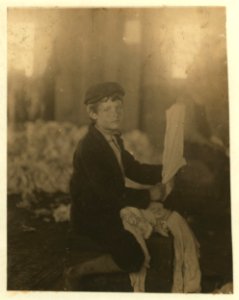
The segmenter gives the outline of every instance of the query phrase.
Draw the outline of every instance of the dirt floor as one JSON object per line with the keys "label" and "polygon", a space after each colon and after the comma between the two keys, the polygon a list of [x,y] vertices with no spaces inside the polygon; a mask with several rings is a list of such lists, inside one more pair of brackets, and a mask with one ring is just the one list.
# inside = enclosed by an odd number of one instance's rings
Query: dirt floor
{"label": "dirt floor", "polygon": [[[51,217],[40,217],[33,213],[33,209],[18,208],[16,205],[19,201],[19,196],[9,196],[8,203],[8,290],[41,290],[46,291],[57,290],[59,291],[64,290],[63,277],[62,275],[67,264],[67,255],[69,232],[69,222],[60,222],[56,223]],[[196,213],[191,213],[186,216],[188,221],[193,229],[201,245],[201,256],[200,260],[202,273],[202,292],[207,294],[211,292],[228,282],[232,282],[232,260],[230,211],[222,205],[217,205],[213,204],[207,206],[209,210]],[[151,251],[156,252],[151,263],[152,269],[148,273],[146,284],[146,288],[147,292],[170,292],[172,269],[172,243],[164,238],[157,237],[151,241]],[[85,280],[85,290],[92,291],[132,291],[130,285],[128,276],[120,274],[113,275],[104,275],[92,276]],[[59,203],[68,199],[58,195],[51,196],[43,195],[40,204],[41,208],[49,207],[49,203]],[[160,247],[161,255],[162,259],[158,263],[154,257],[158,257],[157,247]],[[82,255],[87,257],[87,246],[82,243],[83,248]],[[158,264],[158,268],[153,266]]]}

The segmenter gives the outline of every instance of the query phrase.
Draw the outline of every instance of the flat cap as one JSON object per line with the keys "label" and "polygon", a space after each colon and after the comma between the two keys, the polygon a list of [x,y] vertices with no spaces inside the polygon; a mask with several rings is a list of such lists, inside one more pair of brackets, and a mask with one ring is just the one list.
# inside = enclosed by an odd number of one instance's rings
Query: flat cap
{"label": "flat cap", "polygon": [[83,102],[87,105],[88,104],[98,103],[97,102],[106,97],[115,96],[119,96],[117,97],[122,98],[125,94],[125,92],[121,85],[116,82],[103,82],[105,83],[100,83],[92,86],[88,89],[85,96],[85,101]]}

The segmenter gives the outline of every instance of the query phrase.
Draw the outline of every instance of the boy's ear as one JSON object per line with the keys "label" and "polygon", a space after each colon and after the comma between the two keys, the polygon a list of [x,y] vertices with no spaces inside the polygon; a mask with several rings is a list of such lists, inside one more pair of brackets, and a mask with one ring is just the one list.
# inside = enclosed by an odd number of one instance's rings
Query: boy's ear
{"label": "boy's ear", "polygon": [[92,110],[88,105],[87,107],[87,112],[90,118],[94,120],[98,119],[97,118],[97,114],[93,111]]}

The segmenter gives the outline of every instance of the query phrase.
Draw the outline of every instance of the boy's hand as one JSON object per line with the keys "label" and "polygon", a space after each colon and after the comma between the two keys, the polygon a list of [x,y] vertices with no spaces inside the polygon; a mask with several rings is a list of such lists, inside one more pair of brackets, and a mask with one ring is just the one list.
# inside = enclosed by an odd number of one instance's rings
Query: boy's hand
{"label": "boy's hand", "polygon": [[167,197],[172,191],[174,187],[174,178],[173,178],[167,182],[164,186],[164,187],[163,202]]}
{"label": "boy's hand", "polygon": [[149,189],[150,195],[151,202],[152,201],[158,201],[162,200],[164,192],[163,190],[164,188],[162,184],[160,183],[157,184],[153,186]]}

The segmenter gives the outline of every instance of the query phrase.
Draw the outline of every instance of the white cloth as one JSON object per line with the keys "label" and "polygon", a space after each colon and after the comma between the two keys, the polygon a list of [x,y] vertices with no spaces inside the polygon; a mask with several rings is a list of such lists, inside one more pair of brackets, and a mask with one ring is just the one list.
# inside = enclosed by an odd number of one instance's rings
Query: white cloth
{"label": "white cloth", "polygon": [[174,238],[174,250],[175,254],[174,265],[174,271],[172,292],[199,292],[201,288],[200,286],[201,274],[198,261],[198,243],[186,222],[177,212],[171,212],[163,207],[162,203],[152,203],[148,209],[142,210],[132,207],[127,207],[121,210],[120,214],[125,229],[132,233],[141,246],[145,256],[144,264],[139,272],[130,274],[131,284],[135,292],[145,292],[145,280],[148,267],[149,269],[150,257],[145,241],[151,234],[153,230],[165,236],[168,236],[168,230],[171,232]]}
{"label": "white cloth", "polygon": [[166,130],[164,142],[164,146],[162,162],[163,167],[162,174],[162,183],[165,184],[171,180],[177,172],[182,166],[186,165],[186,162],[183,156],[184,131],[185,108],[184,104],[176,103],[169,108],[166,112]]}
{"label": "white cloth", "polygon": [[195,237],[193,233],[184,219],[181,215],[174,211],[167,220],[167,224],[170,231],[174,238],[174,270],[172,292],[177,293],[183,292],[186,293],[193,293],[200,292],[201,288],[201,273],[198,259],[199,257],[199,244]]}
{"label": "white cloth", "polygon": [[[128,207],[121,209],[120,214],[124,227],[127,230],[133,234],[140,245],[144,253],[145,259],[144,263],[140,271],[135,273],[130,273],[130,278],[131,284],[135,292],[145,292],[145,281],[147,270],[150,265],[150,255],[146,246],[145,239],[149,238],[153,230],[158,229],[156,230],[166,237],[168,234],[167,229],[165,225],[166,219],[170,213],[168,210],[164,209],[161,203],[152,203],[148,209],[138,209],[134,207]],[[156,210],[158,213],[156,216]]]}
{"label": "white cloth", "polygon": [[133,234],[140,245],[144,253],[145,258],[144,263],[139,272],[130,273],[130,277],[131,285],[135,292],[145,292],[145,282],[147,270],[148,266],[149,268],[150,257],[145,241],[148,238],[152,231],[152,227],[149,223],[145,222],[141,213],[137,208],[132,207],[128,207],[121,210],[121,217],[123,222],[124,228]]}

